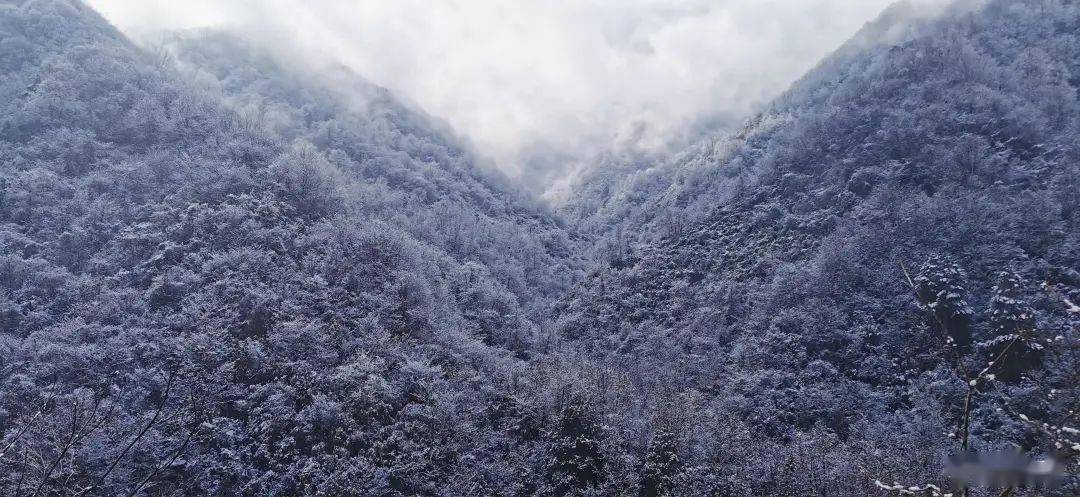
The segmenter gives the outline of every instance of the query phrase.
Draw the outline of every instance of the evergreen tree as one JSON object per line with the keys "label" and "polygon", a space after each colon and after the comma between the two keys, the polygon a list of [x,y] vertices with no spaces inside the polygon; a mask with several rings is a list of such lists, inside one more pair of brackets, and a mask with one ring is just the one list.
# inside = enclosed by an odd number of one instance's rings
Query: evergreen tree
{"label": "evergreen tree", "polygon": [[551,451],[551,458],[548,464],[546,494],[554,496],[572,495],[596,486],[602,481],[605,468],[605,459],[603,454],[601,441],[602,437],[601,429],[592,418],[583,400],[575,399],[568,403],[563,409],[559,417],[557,430]]}
{"label": "evergreen tree", "polygon": [[919,274],[915,277],[914,282],[921,305],[930,312],[933,318],[933,326],[946,336],[957,348],[960,354],[964,354],[970,349],[971,341],[970,323],[973,312],[964,297],[966,291],[964,287],[965,273],[960,267],[948,258],[935,255],[929,258],[921,268]]}
{"label": "evergreen tree", "polygon": [[640,471],[641,476],[640,493],[641,497],[659,497],[669,495],[673,488],[675,480],[681,468],[682,464],[677,452],[678,446],[678,440],[673,432],[665,428],[661,428],[655,434],[650,443]]}
{"label": "evergreen tree", "polygon": [[1034,315],[1035,311],[1023,296],[1024,279],[1018,274],[1011,271],[1003,271],[1000,275],[994,289],[990,304],[989,319],[993,337],[979,344],[986,352],[990,360],[995,361],[994,370],[998,378],[1004,381],[1017,381],[1024,371],[1030,370],[1041,362],[1042,346],[1031,339],[1035,329]]}

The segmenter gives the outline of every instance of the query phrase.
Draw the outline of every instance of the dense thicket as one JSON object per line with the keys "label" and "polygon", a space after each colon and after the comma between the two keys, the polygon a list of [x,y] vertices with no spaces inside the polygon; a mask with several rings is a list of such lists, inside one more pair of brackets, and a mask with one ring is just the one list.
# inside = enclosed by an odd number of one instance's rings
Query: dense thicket
{"label": "dense thicket", "polygon": [[1080,294],[1080,6],[1064,0],[964,4],[931,21],[902,5],[894,7],[733,136],[718,136],[660,163],[615,164],[587,178],[565,210],[570,226],[489,171],[441,125],[351,73],[264,52],[224,34],[192,33],[169,37],[152,49],[137,48],[82,4],[67,0],[0,0],[0,495],[243,495],[614,496],[885,495],[885,487],[942,484],[942,457],[954,450],[1017,447],[1029,454],[1055,453],[1076,468],[1077,440],[1067,413],[1078,409]]}

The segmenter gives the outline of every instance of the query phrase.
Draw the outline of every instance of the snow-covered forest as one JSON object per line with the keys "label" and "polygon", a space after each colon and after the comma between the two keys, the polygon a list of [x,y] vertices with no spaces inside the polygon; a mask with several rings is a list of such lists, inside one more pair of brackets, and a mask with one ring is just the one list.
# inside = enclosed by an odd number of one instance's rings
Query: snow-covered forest
{"label": "snow-covered forest", "polygon": [[[211,29],[170,33],[152,45],[135,43],[78,0],[0,0],[0,496],[851,496],[1065,496],[1080,493],[1080,4],[1070,0],[960,0],[931,18],[903,0],[885,11],[734,132],[718,130],[674,153],[608,154],[577,177],[562,203],[549,203],[504,175],[445,123],[344,66],[316,74],[236,34]],[[949,467],[950,456],[1012,452],[1050,485],[979,481],[964,489]]]}

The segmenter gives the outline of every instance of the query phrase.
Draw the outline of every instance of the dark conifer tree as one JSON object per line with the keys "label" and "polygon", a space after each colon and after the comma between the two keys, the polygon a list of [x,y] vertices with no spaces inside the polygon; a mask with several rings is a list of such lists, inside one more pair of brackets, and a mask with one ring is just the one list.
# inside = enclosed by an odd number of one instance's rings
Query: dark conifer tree
{"label": "dark conifer tree", "polygon": [[960,354],[965,354],[969,351],[972,339],[970,325],[973,311],[965,299],[966,291],[964,287],[965,272],[949,258],[935,255],[931,257],[924,263],[914,281],[921,305],[931,314],[933,327],[942,333],[957,349]]}
{"label": "dark conifer tree", "polygon": [[641,478],[640,490],[639,494],[643,497],[658,497],[670,495],[674,486],[674,482],[681,468],[682,464],[678,454],[678,441],[673,431],[661,427],[652,438],[640,470]]}
{"label": "dark conifer tree", "polygon": [[602,432],[582,399],[574,399],[565,406],[560,414],[547,469],[546,495],[555,496],[574,495],[602,483],[606,463],[602,448]]}
{"label": "dark conifer tree", "polygon": [[990,304],[989,317],[992,337],[978,345],[985,350],[989,360],[994,361],[992,368],[998,378],[1004,381],[1017,381],[1023,373],[1035,367],[1041,362],[1042,346],[1032,339],[1035,332],[1035,311],[1023,296],[1024,279],[1018,274],[1011,271],[1002,271],[994,289]]}

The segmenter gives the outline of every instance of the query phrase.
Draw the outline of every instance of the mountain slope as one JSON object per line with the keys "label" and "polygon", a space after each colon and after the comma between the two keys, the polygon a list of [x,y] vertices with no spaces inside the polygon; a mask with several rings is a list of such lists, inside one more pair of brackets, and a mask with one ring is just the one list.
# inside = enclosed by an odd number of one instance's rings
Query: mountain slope
{"label": "mountain slope", "polygon": [[[605,257],[556,307],[567,349],[587,349],[594,358],[635,376],[651,376],[663,388],[699,392],[711,399],[710,413],[746,420],[751,431],[788,439],[821,428],[842,438],[851,453],[834,457],[865,461],[894,442],[876,422],[912,430],[959,424],[951,351],[940,344],[951,333],[968,368],[985,367],[1006,339],[992,304],[1009,287],[1018,300],[1032,303],[1033,345],[1017,345],[1031,360],[1011,383],[996,384],[974,417],[972,439],[980,447],[1011,443],[1030,449],[1036,442],[1015,417],[993,412],[993,404],[1025,405],[1043,415],[1075,405],[1075,328],[1065,298],[1075,301],[1080,285],[1079,195],[1080,77],[1080,9],[1073,3],[992,1],[955,6],[938,19],[913,21],[900,4],[794,86],[739,133],[695,146],[667,162],[631,175],[602,197],[579,200],[597,207],[578,222],[601,234]],[[930,482],[934,471],[906,461],[914,478]],[[931,301],[938,278],[950,289],[939,295],[956,303]],[[1038,396],[1056,388],[1072,393],[1051,402]],[[655,388],[642,380],[629,395],[646,395]],[[1059,346],[1043,355],[1043,344],[1057,339]]]}
{"label": "mountain slope", "polygon": [[559,220],[544,211],[544,207],[510,185],[499,173],[475,167],[476,158],[429,118],[395,100],[388,91],[370,84],[343,67],[319,68],[265,54],[239,40],[222,33],[205,32],[176,35],[164,46],[184,70],[217,94],[243,116],[289,140],[301,140],[313,146],[347,176],[361,179],[353,196],[364,198],[359,207],[365,216],[387,220],[464,261],[475,260],[489,267],[524,303],[541,304],[564,289],[574,268],[566,266],[571,249],[567,234],[558,226]]}
{"label": "mountain slope", "polygon": [[[664,286],[650,305],[666,303],[680,308],[643,314],[682,317],[712,304],[678,299],[726,282],[769,281],[786,262],[804,263],[825,257],[825,240],[852,246],[851,231],[880,228],[901,253],[876,254],[892,278],[899,276],[895,254],[918,263],[931,251],[963,255],[985,266],[980,278],[1021,255],[1063,270],[1075,264],[1075,175],[1078,67],[1070,25],[1076,22],[1074,8],[1066,3],[1044,17],[1039,9],[991,3],[974,14],[954,13],[942,21],[922,23],[905,42],[875,46],[850,56],[845,50],[820,66],[736,135],[697,146],[657,169],[672,169],[665,186],[636,178],[602,202],[612,211],[631,208],[632,214],[602,215],[615,224],[644,222],[640,237],[625,236],[579,291],[587,293],[600,287],[613,289],[619,296],[590,295],[567,299],[566,303],[627,302],[640,290]],[[627,303],[627,309],[604,312],[615,320],[614,328],[591,322],[577,327],[603,337],[615,331],[637,304]],[[913,223],[912,233],[891,231],[890,222]],[[1005,212],[1029,214],[1021,221]]]}
{"label": "mountain slope", "polygon": [[[132,45],[96,14],[75,1],[5,1],[0,6],[0,363],[1,494],[67,495],[184,494],[198,495],[395,494],[457,494],[511,480],[515,444],[489,445],[503,428],[485,407],[506,395],[499,386],[530,351],[538,329],[533,312],[574,274],[566,236],[555,220],[493,177],[477,172],[464,148],[378,88],[369,108],[352,108],[346,98],[222,39],[199,43],[207,54],[188,53],[207,69],[236,71],[200,81],[161,52],[145,52]],[[349,86],[366,85],[345,74]]]}

